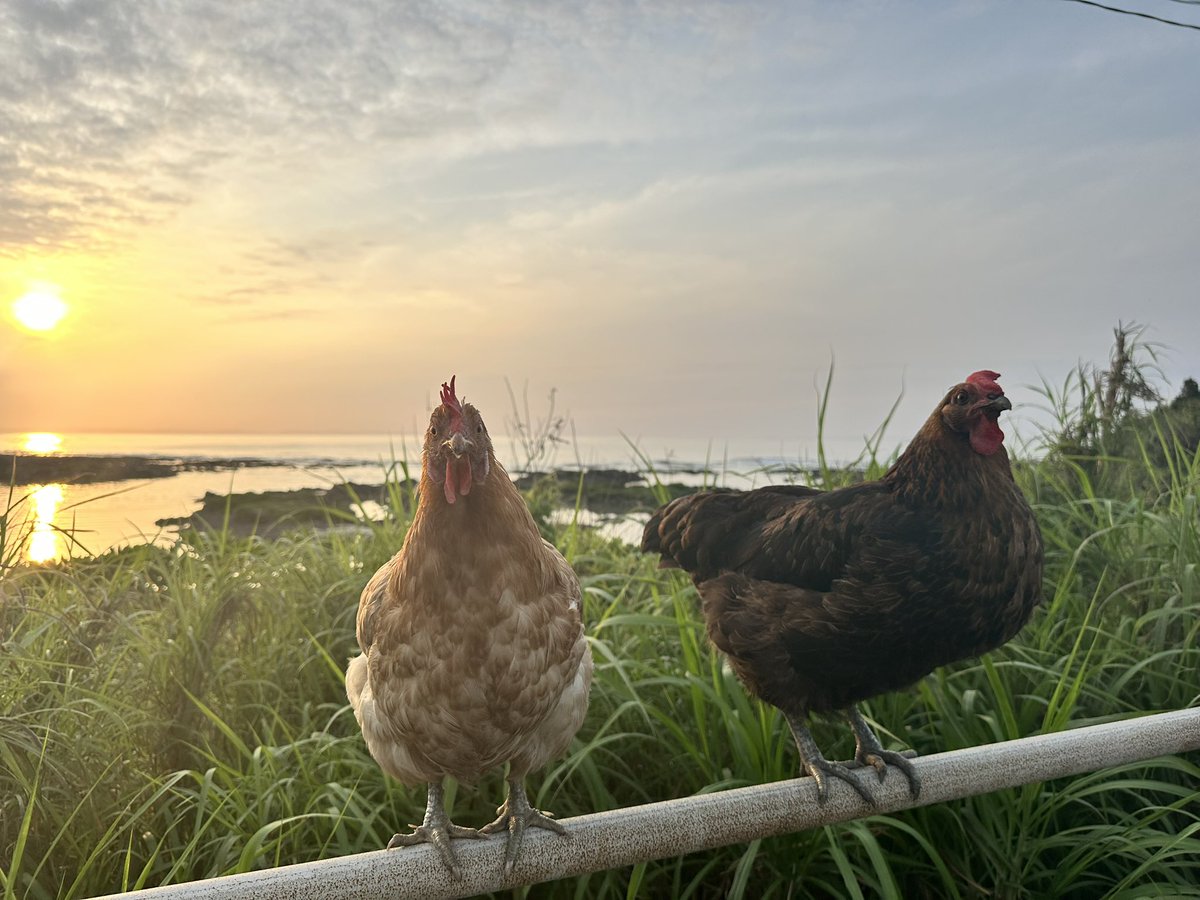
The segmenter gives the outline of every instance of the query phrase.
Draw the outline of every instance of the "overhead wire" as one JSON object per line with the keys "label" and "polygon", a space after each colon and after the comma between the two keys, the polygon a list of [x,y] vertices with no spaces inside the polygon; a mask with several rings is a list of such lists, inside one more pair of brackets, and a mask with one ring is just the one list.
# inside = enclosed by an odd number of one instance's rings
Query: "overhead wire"
{"label": "overhead wire", "polygon": [[[1074,2],[1116,13],[1148,19],[1168,25],[1200,31],[1200,25],[1182,22],[1161,17],[1148,13],[1111,6],[1091,0],[1066,0],[1066,2]],[[1185,3],[1189,5],[1200,5],[1200,0],[1175,0],[1175,2]]]}

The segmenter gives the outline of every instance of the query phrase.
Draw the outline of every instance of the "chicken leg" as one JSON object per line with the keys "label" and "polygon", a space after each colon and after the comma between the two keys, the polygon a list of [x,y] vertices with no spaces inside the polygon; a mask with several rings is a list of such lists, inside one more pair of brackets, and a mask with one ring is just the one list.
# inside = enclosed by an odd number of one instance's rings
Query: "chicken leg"
{"label": "chicken leg", "polygon": [[918,798],[920,791],[920,779],[910,761],[903,754],[883,749],[877,737],[859,711],[852,706],[842,711],[854,733],[856,740],[855,760],[862,765],[870,765],[876,770],[880,783],[884,781],[889,763],[897,767],[908,780],[911,795],[914,800]]}
{"label": "chicken leg", "polygon": [[[828,795],[829,775],[847,782],[869,805],[876,806],[878,802],[853,773],[853,769],[844,764],[828,761],[821,753],[809,731],[802,715],[785,714],[801,756],[803,769],[816,780],[819,805],[824,805]],[[855,760],[860,766],[874,768],[882,784],[889,764],[896,766],[907,777],[913,800],[919,796],[921,782],[910,761],[902,754],[884,749],[868,724],[856,708],[851,706],[841,711],[853,730],[856,740]]]}
{"label": "chicken leg", "polygon": [[828,796],[829,777],[833,776],[847,782],[869,805],[876,806],[876,800],[846,765],[826,760],[811,735],[804,716],[784,713],[791,729],[801,757],[803,770],[812,776],[816,783],[818,804],[823,806]]}
{"label": "chicken leg", "polygon": [[409,834],[395,834],[388,843],[387,849],[424,843],[432,843],[437,849],[445,865],[456,878],[460,875],[457,859],[450,844],[451,838],[471,838],[482,839],[486,836],[476,829],[453,824],[444,809],[444,790],[441,782],[430,782],[428,786],[426,811],[423,823],[419,825],[412,825],[414,831]]}
{"label": "chicken leg", "polygon": [[567,830],[550,815],[530,806],[523,784],[523,779],[510,777],[507,781],[508,785],[508,795],[504,803],[497,810],[498,818],[481,829],[481,833],[488,835],[506,830],[508,834],[505,856],[505,870],[510,873],[514,870],[520,851],[525,827],[538,827],[553,831],[564,836]]}

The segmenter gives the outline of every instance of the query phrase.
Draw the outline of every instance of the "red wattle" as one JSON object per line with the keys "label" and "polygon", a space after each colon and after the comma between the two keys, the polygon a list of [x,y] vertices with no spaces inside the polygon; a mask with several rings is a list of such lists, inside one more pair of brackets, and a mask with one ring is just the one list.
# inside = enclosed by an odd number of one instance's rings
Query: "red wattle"
{"label": "red wattle", "polygon": [[990,456],[999,450],[1004,440],[1004,435],[997,422],[985,416],[975,426],[970,432],[969,438],[972,449],[981,455]]}
{"label": "red wattle", "polygon": [[454,504],[456,500],[453,472],[453,459],[447,459],[445,478],[443,483],[445,498],[449,504]]}

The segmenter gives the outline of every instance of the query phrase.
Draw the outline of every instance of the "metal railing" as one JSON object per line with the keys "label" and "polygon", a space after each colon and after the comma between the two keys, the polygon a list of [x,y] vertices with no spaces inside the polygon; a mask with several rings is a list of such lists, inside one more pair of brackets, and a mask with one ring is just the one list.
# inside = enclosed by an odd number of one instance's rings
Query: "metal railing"
{"label": "metal railing", "polygon": [[125,894],[126,900],[353,900],[357,897],[451,899],[595,872],[909,808],[928,805],[1200,748],[1200,707],[915,758],[913,763],[923,783],[919,800],[911,800],[906,779],[895,772],[880,786],[872,769],[859,770],[858,777],[870,780],[879,806],[868,806],[849,785],[833,783],[827,804],[818,807],[812,778],[796,779],[630,807],[562,820],[570,835],[565,838],[536,829],[526,833],[521,857],[512,876],[503,872],[504,835],[493,836],[488,840],[454,842],[463,873],[453,880],[431,845],[379,851]]}

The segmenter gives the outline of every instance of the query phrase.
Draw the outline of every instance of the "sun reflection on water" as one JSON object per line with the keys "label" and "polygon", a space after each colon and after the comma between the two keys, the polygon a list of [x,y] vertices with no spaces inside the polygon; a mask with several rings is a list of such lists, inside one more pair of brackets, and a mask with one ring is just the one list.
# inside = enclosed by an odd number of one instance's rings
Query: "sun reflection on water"
{"label": "sun reflection on water", "polygon": [[28,550],[28,558],[31,562],[38,563],[53,561],[61,555],[60,532],[54,528],[54,519],[58,509],[64,498],[63,486],[59,484],[48,484],[33,489],[30,495],[33,512],[33,521]]}

